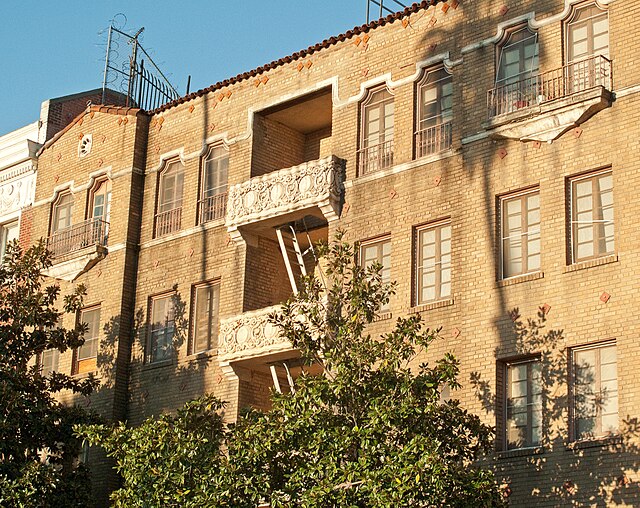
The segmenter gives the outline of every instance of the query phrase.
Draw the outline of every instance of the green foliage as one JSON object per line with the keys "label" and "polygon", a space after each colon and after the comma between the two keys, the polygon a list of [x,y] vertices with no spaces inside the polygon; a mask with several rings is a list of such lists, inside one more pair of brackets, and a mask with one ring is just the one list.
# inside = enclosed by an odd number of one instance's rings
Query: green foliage
{"label": "green foliage", "polygon": [[322,507],[499,506],[501,498],[492,473],[477,467],[476,462],[492,445],[492,429],[461,407],[457,401],[441,402],[440,391],[443,386],[457,387],[458,362],[449,354],[431,366],[424,364],[415,366],[417,356],[438,338],[438,331],[423,327],[420,316],[398,319],[394,329],[379,338],[366,333],[381,305],[387,301],[395,287],[382,283],[379,265],[365,270],[355,262],[354,248],[339,235],[335,243],[322,251],[325,256],[324,282],[316,278],[309,278],[300,294],[285,305],[282,312],[272,318],[295,347],[301,350],[307,363],[320,363],[325,369],[325,376],[303,376],[297,380],[295,395],[274,395],[272,410],[265,413],[254,411],[238,422],[229,441],[228,478],[233,481],[228,490],[236,495],[225,506],[254,507],[261,501],[268,501],[272,507]]}
{"label": "green foliage", "polygon": [[76,457],[81,443],[73,434],[72,426],[77,423],[96,421],[93,417],[78,407],[65,407],[54,399],[54,394],[64,389],[87,396],[96,385],[93,379],[78,380],[58,372],[44,378],[33,359],[47,349],[55,348],[62,352],[83,344],[83,326],[68,331],[55,326],[64,312],[75,314],[81,306],[84,291],[82,287],[64,298],[62,313],[55,309],[60,290],[57,285],[43,286],[42,270],[50,266],[49,255],[42,242],[24,251],[15,242],[8,246],[4,262],[0,267],[0,383],[0,505],[8,507],[18,506],[49,507],[83,506],[88,502],[89,486],[88,474],[82,466],[76,467]]}
{"label": "green foliage", "polygon": [[395,287],[382,282],[379,265],[365,270],[355,262],[354,247],[343,241],[340,234],[332,245],[322,248],[322,278],[307,277],[300,292],[270,319],[302,354],[307,366],[323,367],[324,375],[303,375],[296,380],[295,394],[273,394],[271,411],[251,410],[226,429],[217,412],[222,405],[210,396],[189,404],[175,416],[163,415],[158,420],[148,419],[140,428],[94,426],[80,432],[115,458],[125,485],[112,496],[116,506],[206,506],[252,508],[268,503],[272,508],[307,508],[473,506],[502,506],[502,499],[492,473],[478,466],[478,460],[492,445],[492,430],[454,401],[441,402],[442,386],[457,387],[458,361],[448,354],[432,365],[417,363],[417,359],[439,336],[439,331],[423,327],[420,316],[398,319],[393,330],[377,338],[367,333],[382,304],[387,302]]}
{"label": "green foliage", "polygon": [[212,396],[205,396],[197,400],[188,403],[174,415],[164,414],[157,419],[149,418],[139,427],[131,428],[122,423],[115,426],[103,425],[86,426],[78,430],[91,444],[100,444],[115,461],[117,470],[123,479],[123,486],[111,495],[115,507],[202,507],[202,500],[208,496],[205,491],[216,491],[216,482],[219,477],[224,434],[222,419],[219,413],[224,404]]}

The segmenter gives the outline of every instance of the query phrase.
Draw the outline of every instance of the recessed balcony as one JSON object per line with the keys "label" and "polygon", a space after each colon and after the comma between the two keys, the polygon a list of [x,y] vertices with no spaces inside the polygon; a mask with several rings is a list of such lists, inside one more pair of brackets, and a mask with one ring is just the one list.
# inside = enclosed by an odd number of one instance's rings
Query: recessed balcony
{"label": "recessed balcony", "polygon": [[107,246],[109,223],[101,219],[93,218],[57,231],[47,239],[47,249],[51,252],[53,265],[44,272],[48,276],[64,280],[74,280],[80,274],[85,272],[106,255],[107,251]]}
{"label": "recessed balcony", "polygon": [[343,181],[343,161],[333,155],[325,158],[306,162],[296,166],[254,177],[242,183],[231,186],[229,190],[226,214],[226,226],[231,237],[239,241],[242,237],[239,228],[267,229],[274,225],[298,220],[310,214],[327,221],[335,221],[338,217]]}
{"label": "recessed balcony", "polygon": [[568,130],[579,125],[601,110],[610,106],[613,100],[612,87],[612,62],[601,54],[546,72],[537,74],[515,82],[501,85],[488,91],[487,99],[489,120],[484,126],[492,138],[506,138],[524,141],[542,141],[551,142]]}

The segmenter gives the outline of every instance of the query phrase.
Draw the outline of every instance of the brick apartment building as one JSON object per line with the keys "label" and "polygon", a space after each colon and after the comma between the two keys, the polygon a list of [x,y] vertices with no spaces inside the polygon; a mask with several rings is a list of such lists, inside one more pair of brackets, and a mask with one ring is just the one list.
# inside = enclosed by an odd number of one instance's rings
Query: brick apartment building
{"label": "brick apartment building", "polygon": [[[640,280],[640,202],[634,197],[638,173],[640,90],[639,66],[640,1],[511,0],[489,2],[453,1],[419,4],[150,111],[92,105],[40,149],[34,204],[22,212],[33,225],[28,241],[45,236],[55,257],[49,275],[62,281],[63,290],[82,282],[89,292],[79,318],[90,326],[86,344],[79,350],[47,358],[46,367],[82,376],[94,371],[102,385],[90,399],[78,401],[113,419],[127,419],[131,426],[209,391],[227,401],[226,418],[233,421],[243,406],[266,407],[271,387],[285,389],[300,368],[295,351],[275,333],[265,316],[294,292],[300,272],[314,270],[308,244],[345,229],[350,240],[359,242],[361,263],[382,262],[385,278],[398,281],[397,292],[372,328],[386,331],[397,317],[419,312],[430,326],[442,326],[443,337],[421,361],[452,351],[461,361],[461,390],[451,394],[497,429],[496,450],[490,461],[514,506],[603,505],[636,506],[640,503],[637,419],[640,414],[637,340],[640,324],[634,294]],[[92,451],[98,497],[113,486],[104,461]],[[545,316],[544,328],[536,329],[538,312]]]}

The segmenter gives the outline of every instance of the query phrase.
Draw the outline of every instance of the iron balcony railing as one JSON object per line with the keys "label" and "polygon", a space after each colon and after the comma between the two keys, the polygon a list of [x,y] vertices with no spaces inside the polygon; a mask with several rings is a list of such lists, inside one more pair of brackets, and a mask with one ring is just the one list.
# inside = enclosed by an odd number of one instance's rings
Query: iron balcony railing
{"label": "iron balcony railing", "polygon": [[218,219],[223,219],[226,213],[227,199],[227,192],[221,193],[202,199],[198,202],[199,210],[199,223],[201,224]]}
{"label": "iron balcony railing", "polygon": [[394,149],[393,140],[389,140],[382,143],[366,147],[358,150],[358,163],[359,169],[358,174],[361,176],[391,167],[393,164],[393,153]]}
{"label": "iron balcony railing", "polygon": [[158,213],[155,218],[155,237],[161,237],[181,229],[182,207],[177,207],[164,212]]}
{"label": "iron balcony railing", "polygon": [[528,77],[515,82],[498,86],[488,91],[488,114],[491,118],[521,110],[568,96],[572,94],[600,86],[608,90],[612,90],[612,62],[602,55],[598,55],[564,65],[563,67]]}
{"label": "iron balcony railing", "polygon": [[447,121],[424,129],[419,131],[415,134],[416,152],[416,157],[419,158],[438,153],[450,148],[452,143],[452,121]]}
{"label": "iron balcony railing", "polygon": [[51,252],[53,257],[59,257],[72,252],[77,251],[90,246],[106,246],[107,242],[109,223],[101,219],[92,218],[75,225],[54,232],[47,240],[47,249]]}

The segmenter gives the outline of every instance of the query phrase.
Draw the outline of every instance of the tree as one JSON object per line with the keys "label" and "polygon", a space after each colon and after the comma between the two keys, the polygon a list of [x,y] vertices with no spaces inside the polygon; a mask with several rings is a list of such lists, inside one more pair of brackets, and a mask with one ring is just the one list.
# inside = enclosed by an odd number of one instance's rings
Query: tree
{"label": "tree", "polygon": [[56,303],[60,295],[60,288],[56,285],[44,286],[42,270],[51,265],[49,254],[42,241],[25,251],[15,242],[10,244],[0,271],[0,506],[61,507],[86,506],[89,498],[89,479],[87,469],[76,463],[80,442],[73,432],[73,424],[95,421],[95,417],[78,407],[64,406],[54,398],[55,394],[65,390],[84,395],[90,394],[96,384],[92,378],[79,380],[57,372],[44,377],[35,359],[47,349],[56,349],[61,352],[83,345],[84,326],[80,324],[70,330],[56,326],[64,312],[74,314],[80,309],[84,290],[80,286],[70,295],[64,297],[61,311],[56,310]]}
{"label": "tree", "polygon": [[367,331],[383,303],[387,302],[395,287],[381,282],[380,265],[365,269],[356,264],[354,247],[345,242],[340,232],[334,243],[323,249],[325,277],[306,279],[301,291],[272,319],[308,363],[321,364],[324,369],[324,376],[303,375],[297,380],[295,394],[274,395],[272,409],[267,412],[252,411],[237,423],[228,444],[228,491],[236,495],[228,501],[228,506],[253,507],[266,500],[272,507],[355,507],[498,506],[502,499],[492,473],[477,466],[478,459],[492,447],[493,430],[452,400],[443,402],[440,395],[443,386],[457,387],[458,362],[449,353],[431,367],[426,363],[415,365],[416,357],[439,338],[439,330],[424,328],[419,315],[398,319],[393,331],[374,338]]}
{"label": "tree", "polygon": [[382,304],[387,302],[395,287],[382,282],[379,265],[365,270],[355,262],[355,249],[339,235],[331,246],[321,247],[323,276],[305,278],[301,291],[270,319],[300,352],[306,365],[322,366],[323,375],[300,375],[291,394],[273,394],[271,411],[248,410],[235,424],[225,428],[215,410],[221,407],[219,400],[206,398],[188,405],[175,416],[163,415],[156,421],[149,419],[138,429],[98,426],[82,429],[81,434],[104,448],[115,459],[125,485],[112,496],[117,506],[209,506],[250,508],[268,503],[272,508],[483,506],[500,506],[503,502],[492,473],[478,466],[478,460],[492,445],[493,430],[452,400],[441,401],[442,386],[457,387],[458,362],[449,354],[432,365],[416,365],[416,357],[439,338],[439,330],[425,329],[418,315],[398,320],[392,331],[376,338],[367,333]]}

